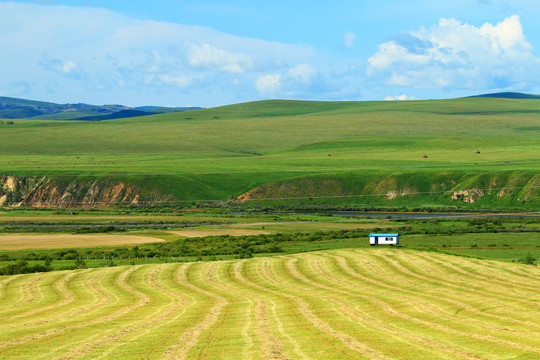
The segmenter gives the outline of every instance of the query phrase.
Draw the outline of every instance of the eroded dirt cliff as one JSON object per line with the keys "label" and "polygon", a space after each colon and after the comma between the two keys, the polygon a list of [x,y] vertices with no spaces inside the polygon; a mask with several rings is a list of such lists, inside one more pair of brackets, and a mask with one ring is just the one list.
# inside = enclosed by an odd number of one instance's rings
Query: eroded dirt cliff
{"label": "eroded dirt cliff", "polygon": [[5,176],[0,179],[0,205],[13,207],[28,206],[44,208],[63,208],[87,206],[96,207],[123,206],[149,204],[166,200],[171,196],[154,192],[150,194],[136,185],[124,180],[104,177],[93,178],[41,176]]}

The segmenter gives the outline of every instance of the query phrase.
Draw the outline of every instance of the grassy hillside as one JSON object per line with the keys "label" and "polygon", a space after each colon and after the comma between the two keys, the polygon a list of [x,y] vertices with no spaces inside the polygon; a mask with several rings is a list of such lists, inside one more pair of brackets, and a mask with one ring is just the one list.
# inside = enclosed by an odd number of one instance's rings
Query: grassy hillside
{"label": "grassy hillside", "polygon": [[[130,181],[143,188],[159,185],[161,189],[178,200],[226,200],[256,189],[245,198],[305,197],[330,196],[348,196],[324,201],[333,203],[390,205],[394,204],[511,207],[533,208],[539,204],[540,134],[540,101],[529,99],[467,98],[463,99],[402,102],[327,102],[265,101],[184,112],[114,120],[103,123],[14,120],[14,125],[0,126],[0,164],[5,175],[62,175],[113,176],[122,181]],[[472,204],[462,201],[472,196],[454,193],[460,190],[476,191]],[[358,199],[350,195],[370,195],[369,199]]]}
{"label": "grassy hillside", "polygon": [[123,110],[109,114],[103,115],[93,115],[80,117],[72,120],[83,120],[94,121],[109,120],[123,118],[127,118],[150,115],[145,111],[131,109],[128,110]]}
{"label": "grassy hillside", "polygon": [[498,98],[502,98],[521,99],[540,99],[540,95],[528,94],[524,93],[512,92],[500,92],[498,93],[491,93],[472,96],[471,97],[477,97]]}
{"label": "grassy hillside", "polygon": [[31,117],[32,120],[71,120],[82,117],[91,116],[99,116],[104,114],[101,112],[90,112],[70,111],[62,111],[64,112],[35,116]]}
{"label": "grassy hillside", "polygon": [[300,358],[323,359],[425,359],[506,358],[535,359],[540,355],[540,316],[537,310],[540,271],[535,267],[463,258],[440,254],[394,249],[362,249],[358,250],[340,250],[237,261],[182,263],[107,268],[0,277],[0,315],[3,321],[0,336],[0,357],[21,359],[50,358],[112,359],[128,357],[132,359],[223,359]]}

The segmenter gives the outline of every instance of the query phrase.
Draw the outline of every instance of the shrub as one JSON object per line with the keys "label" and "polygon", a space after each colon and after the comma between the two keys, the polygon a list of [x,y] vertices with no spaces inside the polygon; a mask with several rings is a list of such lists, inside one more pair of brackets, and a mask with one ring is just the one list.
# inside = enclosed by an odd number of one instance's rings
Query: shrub
{"label": "shrub", "polygon": [[238,259],[246,259],[251,258],[253,257],[251,249],[241,249],[236,257]]}
{"label": "shrub", "polygon": [[40,272],[46,272],[54,270],[52,267],[40,264],[30,265],[25,261],[19,261],[14,264],[11,264],[0,268],[0,275],[7,275],[22,274]]}
{"label": "shrub", "polygon": [[536,266],[537,265],[536,261],[537,259],[533,257],[529,252],[525,257],[526,258],[519,259],[518,261],[528,265],[532,265]]}

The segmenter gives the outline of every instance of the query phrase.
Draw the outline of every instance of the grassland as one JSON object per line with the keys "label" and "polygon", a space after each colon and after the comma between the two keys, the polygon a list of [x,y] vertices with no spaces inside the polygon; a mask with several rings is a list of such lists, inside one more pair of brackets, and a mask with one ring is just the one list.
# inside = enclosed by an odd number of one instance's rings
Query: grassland
{"label": "grassland", "polygon": [[230,259],[239,257],[294,253],[319,250],[368,247],[367,235],[371,232],[400,232],[401,238],[400,247],[426,250],[513,262],[534,262],[540,259],[540,217],[482,217],[414,219],[401,218],[404,214],[396,213],[397,218],[378,218],[366,217],[359,213],[340,214],[324,213],[311,214],[288,212],[275,213],[255,212],[237,214],[220,209],[211,211],[186,211],[177,213],[109,211],[88,211],[70,215],[65,211],[35,211],[11,210],[0,214],[0,273],[11,274],[19,272],[4,268],[25,261],[32,265],[42,265],[51,259],[54,270],[80,267],[76,259],[84,260],[87,267],[111,266],[110,260],[116,265],[121,265],[183,261]]}
{"label": "grassland", "polygon": [[217,359],[301,358],[312,359],[486,359],[507,358],[536,359],[540,354],[540,315],[538,311],[540,270],[534,267],[399,249],[360,249],[327,251],[249,260],[132,266],[0,277],[0,313],[3,321],[0,336],[0,357],[23,359],[77,358],[86,359],[120,359],[129,354],[130,359]]}
{"label": "grassland", "polygon": [[[284,203],[304,204],[345,204],[397,206],[442,206],[508,208],[536,208],[539,196],[540,127],[538,123],[540,103],[537,99],[465,99],[404,102],[322,102],[268,101],[234,105],[217,108],[101,122],[14,120],[15,125],[3,126],[0,132],[0,164],[5,175],[32,176],[42,175],[61,176],[68,182],[103,177],[131,183],[145,189],[157,189],[173,196],[172,201],[229,200],[258,187],[250,198],[302,198],[272,202],[271,206]],[[491,188],[471,204],[451,199],[454,190]]]}

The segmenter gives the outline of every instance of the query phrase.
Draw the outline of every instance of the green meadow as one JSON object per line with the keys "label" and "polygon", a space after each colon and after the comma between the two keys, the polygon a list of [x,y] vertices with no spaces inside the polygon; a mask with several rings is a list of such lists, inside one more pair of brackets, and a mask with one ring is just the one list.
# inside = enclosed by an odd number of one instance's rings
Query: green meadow
{"label": "green meadow", "polygon": [[[532,208],[539,204],[538,171],[540,164],[540,100],[470,98],[466,99],[397,102],[332,102],[264,101],[177,113],[96,122],[37,120],[14,120],[14,125],[0,125],[0,166],[4,175],[31,176],[38,175],[63,176],[71,180],[101,177],[130,182],[146,189],[159,189],[179,200],[229,200],[260,186],[255,198],[326,197],[314,203],[383,205],[388,206],[416,205],[474,206],[498,208]],[[473,205],[450,199],[453,190],[494,187],[494,194],[486,194]],[[505,196],[497,196],[499,188],[519,187]],[[396,190],[397,198],[388,199],[383,195]],[[355,198],[354,195],[371,195],[371,198]]]}

